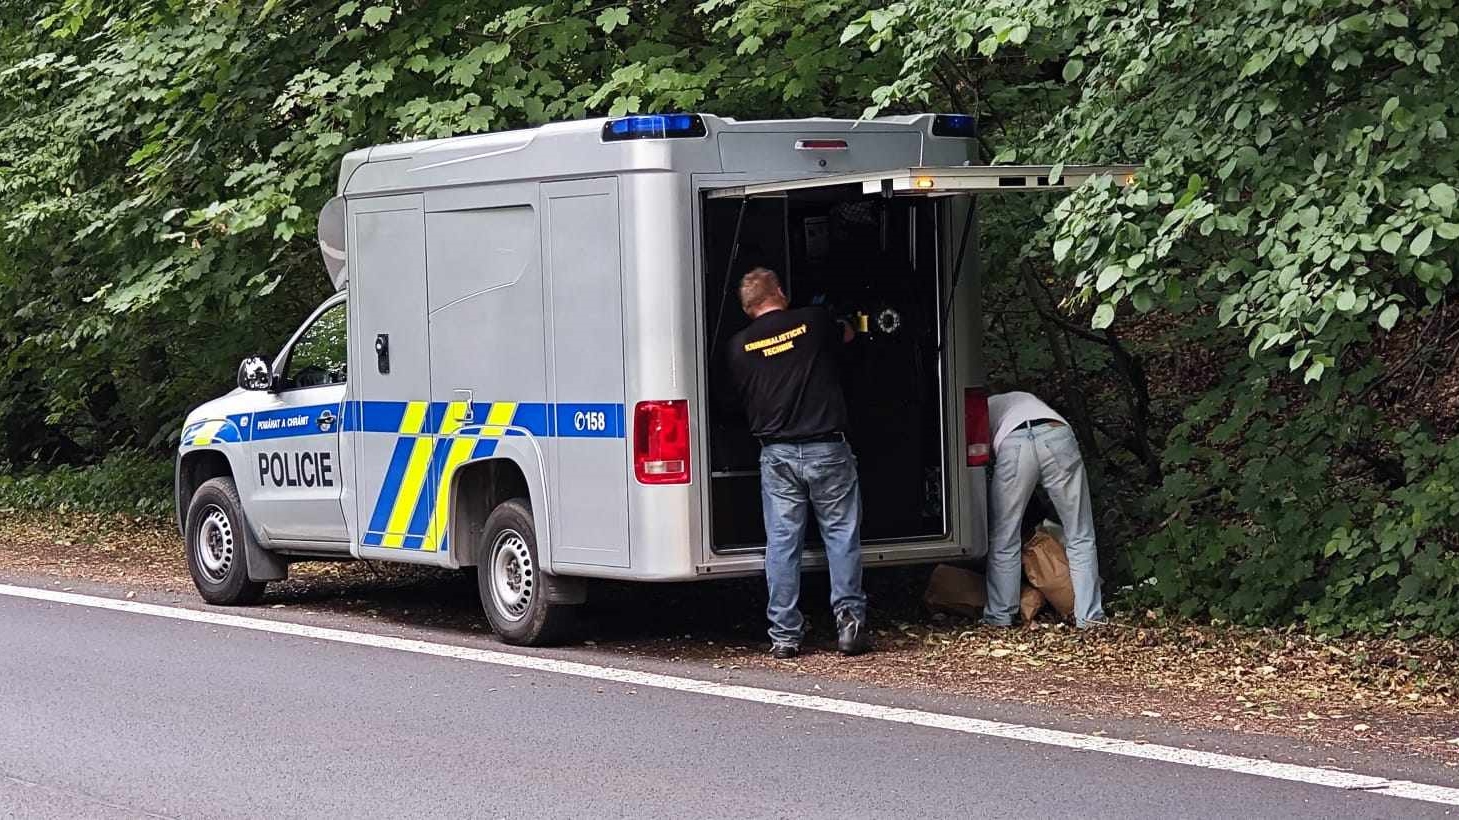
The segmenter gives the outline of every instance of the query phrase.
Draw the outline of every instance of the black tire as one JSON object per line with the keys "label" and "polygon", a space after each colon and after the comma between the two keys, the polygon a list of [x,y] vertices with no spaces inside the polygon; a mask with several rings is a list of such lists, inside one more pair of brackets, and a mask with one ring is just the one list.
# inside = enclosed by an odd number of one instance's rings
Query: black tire
{"label": "black tire", "polygon": [[563,642],[573,633],[578,606],[550,603],[554,596],[554,577],[542,571],[538,558],[534,524],[529,500],[518,498],[500,503],[488,517],[478,549],[477,580],[482,605],[492,629],[507,644],[527,646],[543,646]]}
{"label": "black tire", "polygon": [[233,478],[217,477],[204,482],[194,493],[189,503],[184,533],[186,556],[189,572],[202,598],[208,603],[218,605],[245,605],[255,603],[262,597],[267,583],[249,580],[245,545],[246,533],[241,503]]}

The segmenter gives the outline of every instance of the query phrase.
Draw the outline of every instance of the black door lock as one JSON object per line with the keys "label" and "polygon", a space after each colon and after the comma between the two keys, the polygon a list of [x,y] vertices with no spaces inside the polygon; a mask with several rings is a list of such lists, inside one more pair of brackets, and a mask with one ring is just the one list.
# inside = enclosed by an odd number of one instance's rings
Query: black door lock
{"label": "black door lock", "polygon": [[374,345],[377,356],[377,368],[379,373],[384,374],[390,373],[389,343],[389,335],[382,333],[376,336]]}

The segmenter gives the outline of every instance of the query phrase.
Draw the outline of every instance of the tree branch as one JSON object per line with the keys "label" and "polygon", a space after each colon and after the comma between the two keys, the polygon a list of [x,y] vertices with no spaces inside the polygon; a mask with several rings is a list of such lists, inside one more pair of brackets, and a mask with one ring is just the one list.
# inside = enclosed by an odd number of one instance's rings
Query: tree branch
{"label": "tree branch", "polygon": [[1069,322],[1052,309],[1053,299],[1046,285],[1035,274],[1025,259],[1022,264],[1026,287],[1031,287],[1029,283],[1036,284],[1044,299],[1030,298],[1035,308],[1044,318],[1074,335],[1105,347],[1111,355],[1115,369],[1124,379],[1130,389],[1125,395],[1130,411],[1130,419],[1133,429],[1128,445],[1146,468],[1146,481],[1152,485],[1159,485],[1164,478],[1159,457],[1149,440],[1150,414],[1150,396],[1148,382],[1141,358],[1129,352],[1113,332],[1106,330],[1101,336]]}

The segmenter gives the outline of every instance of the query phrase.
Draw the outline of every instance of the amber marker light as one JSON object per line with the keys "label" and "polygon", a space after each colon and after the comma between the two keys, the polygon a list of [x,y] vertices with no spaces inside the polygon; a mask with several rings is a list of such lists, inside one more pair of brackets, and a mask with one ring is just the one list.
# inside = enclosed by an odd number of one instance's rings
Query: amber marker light
{"label": "amber marker light", "polygon": [[930,177],[919,177],[914,180],[914,187],[920,189],[930,189],[934,187],[935,183],[934,179]]}

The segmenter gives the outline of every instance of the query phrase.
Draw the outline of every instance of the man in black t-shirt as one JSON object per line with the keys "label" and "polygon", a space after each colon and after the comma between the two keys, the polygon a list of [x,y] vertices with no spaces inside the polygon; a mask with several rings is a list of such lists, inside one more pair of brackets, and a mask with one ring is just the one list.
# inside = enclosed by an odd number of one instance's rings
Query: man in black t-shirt
{"label": "man in black t-shirt", "polygon": [[836,322],[822,306],[791,309],[774,271],[757,267],[742,278],[739,289],[741,304],[752,323],[731,339],[727,357],[732,379],[744,405],[752,434],[761,442],[762,505],[767,537],[765,565],[769,595],[768,614],[773,655],[783,659],[798,655],[805,622],[798,609],[801,563],[808,514],[814,513],[825,545],[840,651],[851,656],[869,649],[860,549],[860,493],[854,456],[846,440],[847,412],[837,366],[839,347],[855,336],[849,326]]}

